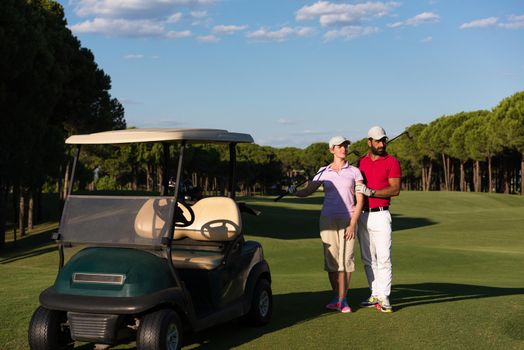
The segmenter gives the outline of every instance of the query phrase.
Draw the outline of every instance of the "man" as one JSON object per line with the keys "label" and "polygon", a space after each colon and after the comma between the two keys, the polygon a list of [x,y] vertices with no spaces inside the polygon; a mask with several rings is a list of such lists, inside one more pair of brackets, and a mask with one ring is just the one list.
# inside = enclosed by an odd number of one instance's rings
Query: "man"
{"label": "man", "polygon": [[371,292],[371,296],[359,305],[366,307],[375,307],[383,312],[393,312],[389,299],[392,280],[392,268],[391,255],[392,239],[391,216],[389,211],[390,197],[400,195],[401,169],[398,160],[386,152],[387,138],[385,130],[377,125],[368,130],[368,145],[370,150],[367,155],[361,158],[359,167],[365,180],[365,184],[357,184],[356,191],[365,195],[363,211],[359,218],[358,235],[365,272]]}

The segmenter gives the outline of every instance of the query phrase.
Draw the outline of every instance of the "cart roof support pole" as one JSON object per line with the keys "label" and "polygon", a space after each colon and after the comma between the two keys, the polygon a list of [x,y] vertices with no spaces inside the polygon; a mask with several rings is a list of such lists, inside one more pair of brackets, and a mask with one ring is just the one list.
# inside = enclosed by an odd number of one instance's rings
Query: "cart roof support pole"
{"label": "cart roof support pole", "polygon": [[230,198],[235,199],[235,195],[236,173],[236,143],[230,143],[229,146],[230,160],[229,173],[229,186]]}

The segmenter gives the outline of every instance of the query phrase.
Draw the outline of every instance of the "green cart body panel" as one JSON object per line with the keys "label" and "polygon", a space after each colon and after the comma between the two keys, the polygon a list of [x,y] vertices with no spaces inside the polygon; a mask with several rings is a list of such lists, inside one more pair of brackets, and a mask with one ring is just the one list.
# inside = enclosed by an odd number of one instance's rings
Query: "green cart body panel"
{"label": "green cart body panel", "polygon": [[[60,271],[54,285],[55,291],[62,294],[93,296],[124,297],[135,297],[150,294],[165,289],[177,286],[165,259],[146,251],[130,248],[96,247],[90,247],[82,250],[73,256]],[[84,281],[76,283],[73,279],[75,273],[88,275],[95,274],[123,276],[123,283],[105,283]]]}

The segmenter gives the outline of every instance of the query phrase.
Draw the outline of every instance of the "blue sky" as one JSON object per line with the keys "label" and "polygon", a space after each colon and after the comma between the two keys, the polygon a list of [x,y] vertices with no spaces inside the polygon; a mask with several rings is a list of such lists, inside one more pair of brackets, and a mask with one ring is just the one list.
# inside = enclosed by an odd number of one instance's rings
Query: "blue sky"
{"label": "blue sky", "polygon": [[524,1],[497,0],[343,1],[259,0],[59,0],[65,9],[68,26],[87,48],[91,49],[99,66],[112,78],[111,94],[124,104],[128,125],[140,127],[220,128],[252,134],[258,144],[279,147],[290,146],[303,147],[339,134],[354,140],[364,137],[371,126],[381,124],[392,137],[414,123],[427,123],[443,115],[480,109],[491,109],[502,99],[524,89]]}

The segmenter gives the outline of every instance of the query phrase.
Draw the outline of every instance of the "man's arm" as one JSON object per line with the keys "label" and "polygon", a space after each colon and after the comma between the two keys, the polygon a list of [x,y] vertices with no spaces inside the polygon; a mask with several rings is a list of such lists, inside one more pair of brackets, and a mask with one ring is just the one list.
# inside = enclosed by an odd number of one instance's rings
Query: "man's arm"
{"label": "man's arm", "polygon": [[372,197],[389,198],[394,196],[398,196],[400,192],[400,188],[401,178],[388,178],[389,186],[378,190],[373,189],[368,187],[364,184],[360,184],[360,183],[356,185],[356,192],[364,194],[365,196]]}
{"label": "man's arm", "polygon": [[374,197],[387,198],[391,197],[398,196],[400,192],[401,179],[399,178],[389,178],[388,181],[389,182],[389,186],[381,189],[379,190],[375,190]]}

